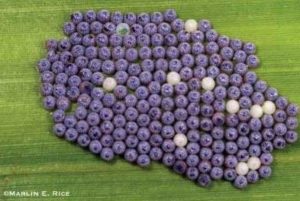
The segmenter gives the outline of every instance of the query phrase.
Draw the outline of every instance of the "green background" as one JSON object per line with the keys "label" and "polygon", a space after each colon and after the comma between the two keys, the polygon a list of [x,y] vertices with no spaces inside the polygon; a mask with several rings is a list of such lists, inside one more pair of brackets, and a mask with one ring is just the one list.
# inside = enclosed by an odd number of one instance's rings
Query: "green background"
{"label": "green background", "polygon": [[61,26],[68,18],[71,12],[77,10],[96,9],[105,8],[110,10],[133,11],[138,12],[163,10],[167,8],[175,8],[182,19],[192,18],[196,19],[207,18],[213,22],[215,28],[221,33],[247,41],[255,42],[258,47],[258,54],[262,62],[261,66],[257,71],[258,75],[274,87],[278,88],[281,94],[286,96],[293,102],[300,104],[300,0],[274,0],[262,1],[234,0],[217,2],[210,0],[188,0],[166,1],[140,0],[96,1],[62,1],[18,0],[12,1],[0,0],[0,200],[21,200],[21,198],[2,196],[5,190],[24,191],[22,190],[47,191],[57,190],[70,192],[71,196],[67,198],[44,197],[32,198],[22,198],[22,200],[54,200],[58,199],[73,200],[118,200],[122,201],[187,200],[231,200],[300,200],[300,146],[299,142],[282,151],[275,151],[275,161],[272,166],[274,174],[270,179],[262,181],[242,191],[234,188],[227,182],[215,182],[211,188],[203,189],[156,163],[148,169],[142,169],[127,163],[120,159],[112,163],[107,163],[78,147],[57,138],[51,132],[51,119],[49,113],[42,109],[39,91],[39,77],[35,67],[36,61],[45,56],[44,41],[49,38],[63,38]]}

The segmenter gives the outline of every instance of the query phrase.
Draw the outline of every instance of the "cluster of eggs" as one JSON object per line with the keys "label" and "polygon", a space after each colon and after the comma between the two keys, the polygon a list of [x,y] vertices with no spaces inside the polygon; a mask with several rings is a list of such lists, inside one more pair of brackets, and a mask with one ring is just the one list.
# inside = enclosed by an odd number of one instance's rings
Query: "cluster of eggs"
{"label": "cluster of eggs", "polygon": [[[143,13],[137,14],[130,12],[124,14],[118,11],[111,13],[107,10],[80,12],[74,12],[69,22],[64,23],[63,32],[69,37],[59,41],[52,39],[48,40],[46,45],[48,50],[47,56],[38,62],[42,85],[43,105],[48,110],[52,110],[54,125],[53,130],[56,135],[87,149],[100,156],[103,160],[109,161],[118,155],[131,162],[145,168],[153,161],[159,161],[202,186],[208,186],[212,180],[222,179],[233,182],[234,186],[241,188],[271,175],[272,149],[283,149],[287,143],[294,143],[297,139],[296,129],[298,125],[297,117],[298,107],[279,94],[277,90],[258,78],[255,72],[248,70],[259,66],[259,60],[255,53],[257,47],[252,43],[230,38],[217,32],[208,20],[181,20],[173,8],[163,12]],[[76,111],[70,111],[72,102],[76,104]]]}

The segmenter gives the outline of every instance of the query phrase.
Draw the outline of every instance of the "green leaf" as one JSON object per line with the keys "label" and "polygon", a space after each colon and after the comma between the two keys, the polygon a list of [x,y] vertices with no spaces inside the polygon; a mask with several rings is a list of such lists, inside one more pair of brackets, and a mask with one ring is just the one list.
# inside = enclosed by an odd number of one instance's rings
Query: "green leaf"
{"label": "green leaf", "polygon": [[47,38],[63,38],[62,29],[63,22],[69,19],[70,13],[77,10],[97,9],[103,9],[139,12],[162,11],[167,8],[175,8],[181,18],[186,19],[192,18],[197,19],[206,18],[211,20],[216,30],[231,37],[253,42],[257,45],[258,52],[262,65],[256,71],[260,78],[265,80],[272,86],[278,88],[280,94],[289,97],[290,101],[300,104],[300,0],[271,0],[265,1],[231,0],[227,1],[195,0],[186,1],[176,0],[171,1],[143,0],[91,0],[87,1],[79,0],[52,1],[32,0],[0,0],[0,143],[0,200],[57,200],[62,197],[32,197],[22,198],[3,195],[5,191],[46,191],[50,193],[54,191],[69,191],[71,195],[62,200],[67,200],[144,201],[166,200],[179,201],[208,200],[237,201],[244,200],[283,201],[291,201],[300,200],[300,143],[289,146],[283,151],[275,151],[275,161],[273,165],[273,175],[270,179],[261,181],[242,191],[234,188],[230,183],[223,181],[215,182],[211,188],[207,189],[202,188],[174,173],[161,165],[155,163],[148,169],[143,169],[119,159],[112,163],[105,162],[76,146],[59,139],[52,134],[52,125],[51,118],[48,112],[42,109],[39,91],[39,75],[35,68],[36,62],[45,55],[44,43]]}

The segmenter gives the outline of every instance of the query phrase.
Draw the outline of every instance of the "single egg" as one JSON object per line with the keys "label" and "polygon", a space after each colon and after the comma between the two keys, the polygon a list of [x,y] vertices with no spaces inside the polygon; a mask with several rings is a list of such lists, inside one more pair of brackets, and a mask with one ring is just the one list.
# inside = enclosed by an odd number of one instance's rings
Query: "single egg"
{"label": "single egg", "polygon": [[179,73],[178,73],[174,71],[173,72],[169,72],[167,75],[167,82],[172,85],[174,85],[178,84],[181,80]]}
{"label": "single egg", "polygon": [[243,162],[239,162],[236,167],[236,170],[237,174],[243,176],[247,174],[249,170],[249,168],[247,164],[248,163]]}
{"label": "single egg", "polygon": [[186,136],[183,134],[178,133],[180,134],[176,134],[173,139],[174,142],[176,146],[181,147],[183,147],[187,144],[187,140],[188,141]]}
{"label": "single egg", "polygon": [[240,107],[239,104],[239,102],[235,100],[229,100],[226,104],[226,109],[228,113],[233,114],[238,112]]}
{"label": "single egg", "polygon": [[263,108],[263,112],[266,114],[273,114],[275,112],[276,108],[275,104],[271,101],[265,101],[262,107]]}
{"label": "single egg", "polygon": [[127,35],[129,34],[130,30],[130,28],[128,24],[124,23],[121,23],[117,25],[116,29],[116,33],[122,36]]}
{"label": "single egg", "polygon": [[259,158],[257,157],[253,157],[255,156],[251,157],[248,159],[248,160],[247,164],[249,169],[254,170],[256,170],[260,168],[261,164],[261,162]]}
{"label": "single egg", "polygon": [[111,91],[116,87],[117,83],[115,79],[111,77],[109,77],[105,79],[103,83],[103,89],[107,91]]}
{"label": "single egg", "polygon": [[213,78],[209,77],[205,77],[204,79],[203,77],[201,84],[203,89],[207,90],[211,90],[214,89],[215,86],[215,82]]}
{"label": "single egg", "polygon": [[197,21],[193,19],[188,19],[185,23],[185,31],[189,32],[193,32],[197,30],[197,25],[198,27]]}
{"label": "single egg", "polygon": [[260,118],[263,114],[263,110],[261,106],[256,104],[257,105],[253,105],[250,109],[250,115],[254,118]]}

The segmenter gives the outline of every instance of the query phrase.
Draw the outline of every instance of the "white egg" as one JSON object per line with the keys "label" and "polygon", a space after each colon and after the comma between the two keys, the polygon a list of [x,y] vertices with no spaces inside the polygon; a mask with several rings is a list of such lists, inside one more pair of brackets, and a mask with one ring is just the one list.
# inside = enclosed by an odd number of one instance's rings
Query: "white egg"
{"label": "white egg", "polygon": [[117,83],[115,79],[111,77],[108,77],[107,79],[106,77],[103,83],[103,86],[104,90],[109,91],[111,91],[116,87]]}
{"label": "white egg", "polygon": [[266,114],[273,114],[275,112],[276,108],[275,104],[271,101],[265,101],[262,107],[263,108],[263,112]]}
{"label": "white egg", "polygon": [[197,28],[198,24],[196,20],[192,19],[188,19],[187,21],[186,19],[185,26],[185,31],[189,32],[193,32],[197,30]]}
{"label": "white egg", "polygon": [[254,170],[256,170],[260,168],[261,164],[261,162],[259,158],[254,156],[252,158],[251,156],[248,160],[247,164],[249,169]]}
{"label": "white egg", "polygon": [[170,72],[167,74],[167,82],[172,85],[174,85],[178,84],[181,80],[179,73],[178,73],[174,71]]}
{"label": "white egg", "polygon": [[229,100],[226,104],[226,109],[228,113],[233,114],[238,112],[240,108],[239,103],[238,101],[234,100]]}
{"label": "white egg", "polygon": [[239,162],[236,167],[236,171],[238,175],[242,175],[243,176],[247,174],[249,170],[247,163],[243,162]]}
{"label": "white egg", "polygon": [[186,136],[184,134],[178,133],[180,134],[176,134],[173,139],[174,142],[176,146],[181,147],[183,147],[187,144],[187,140],[188,141]]}
{"label": "white egg", "polygon": [[215,82],[213,78],[209,77],[206,77],[202,79],[201,84],[202,88],[206,90],[210,90],[214,89],[215,85]]}
{"label": "white egg", "polygon": [[250,109],[250,115],[254,118],[260,118],[263,114],[263,110],[261,106],[256,104],[257,105],[253,105]]}

